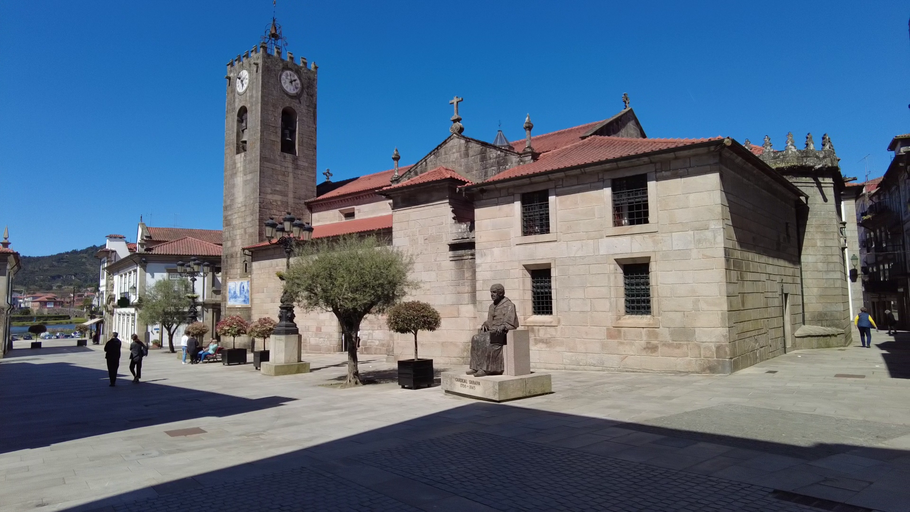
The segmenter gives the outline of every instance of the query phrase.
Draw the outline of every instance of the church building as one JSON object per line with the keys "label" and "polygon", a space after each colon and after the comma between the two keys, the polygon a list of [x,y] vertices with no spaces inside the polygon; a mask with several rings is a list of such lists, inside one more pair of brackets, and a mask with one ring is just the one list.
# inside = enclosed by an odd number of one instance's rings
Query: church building
{"label": "church building", "polygon": [[[816,150],[810,134],[805,149],[797,149],[790,134],[784,151],[774,150],[768,137],[762,147],[728,138],[649,138],[625,95],[622,109],[608,116],[592,112],[590,123],[537,134],[530,115],[524,120],[525,139],[509,143],[500,131],[491,143],[465,136],[455,96],[451,129],[435,149],[403,166],[395,148],[390,169],[339,182],[325,181],[317,186],[316,157],[317,66],[286,51],[274,24],[271,37],[227,64],[223,255],[222,314],[277,318],[282,285],[275,273],[285,268],[285,250],[265,239],[265,222],[290,214],[312,224],[314,238],[370,232],[414,257],[413,277],[422,284],[408,298],[431,303],[443,316],[440,330],[421,334],[421,355],[444,365],[467,364],[471,337],[485,318],[491,285],[501,283],[516,306],[521,324],[530,334],[533,369],[623,369],[727,374],[795,349],[850,345],[851,339],[846,259],[847,237],[840,197],[845,185],[829,138]],[[340,329],[332,313],[296,311],[302,353],[343,351]],[[362,325],[360,353],[403,359],[413,357],[411,338],[389,332],[383,318],[371,314]],[[249,289],[248,299],[232,299],[231,289]]]}

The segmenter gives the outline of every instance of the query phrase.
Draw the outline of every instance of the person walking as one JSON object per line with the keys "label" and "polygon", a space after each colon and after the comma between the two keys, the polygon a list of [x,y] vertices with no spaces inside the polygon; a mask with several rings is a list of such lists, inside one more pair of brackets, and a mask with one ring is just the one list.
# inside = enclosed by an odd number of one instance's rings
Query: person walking
{"label": "person walking", "polygon": [[115,386],[121,353],[122,342],[119,340],[117,332],[113,332],[111,340],[108,340],[104,346],[105,357],[107,365],[111,387]]}
{"label": "person walking", "polygon": [[862,347],[867,348],[871,348],[871,328],[874,327],[878,328],[866,307],[861,307],[859,314],[855,317],[854,322],[859,331]]}
{"label": "person walking", "polygon": [[130,354],[130,362],[129,369],[134,378],[133,382],[138,383],[141,377],[142,361],[144,357],[148,355],[148,350],[146,346],[139,338],[137,334],[133,334],[131,337]]}
{"label": "person walking", "polygon": [[890,335],[896,334],[895,323],[896,323],[895,318],[891,310],[884,310],[884,316],[885,322],[887,329],[887,334]]}
{"label": "person walking", "polygon": [[187,364],[186,357],[187,359],[187,345],[189,337],[186,333],[184,333],[181,338],[180,345],[181,346],[183,351],[182,364]]}

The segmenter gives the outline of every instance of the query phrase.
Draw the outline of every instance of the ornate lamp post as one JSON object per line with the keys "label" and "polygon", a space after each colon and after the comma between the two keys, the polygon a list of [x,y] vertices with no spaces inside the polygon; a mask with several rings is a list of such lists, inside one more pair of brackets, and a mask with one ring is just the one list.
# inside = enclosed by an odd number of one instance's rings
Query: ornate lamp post
{"label": "ornate lamp post", "polygon": [[[187,323],[195,323],[198,319],[198,315],[196,301],[197,294],[195,294],[195,284],[197,276],[203,277],[203,292],[205,285],[205,277],[211,270],[211,264],[208,262],[202,262],[198,257],[192,256],[188,264],[181,261],[177,261],[177,272],[178,274],[191,280],[192,292],[186,296],[191,300],[187,315]],[[203,301],[206,299],[203,294]]]}
{"label": "ornate lamp post", "polygon": [[[309,223],[305,223],[295,217],[288,212],[284,218],[282,224],[278,224],[271,216],[265,223],[266,237],[269,243],[275,243],[282,246],[286,255],[286,269],[289,269],[291,255],[297,243],[301,241],[309,241],[313,232],[313,228]],[[279,310],[279,322],[274,330],[274,334],[281,335],[295,335],[299,332],[295,323],[294,304],[293,297],[285,286],[281,296]]]}

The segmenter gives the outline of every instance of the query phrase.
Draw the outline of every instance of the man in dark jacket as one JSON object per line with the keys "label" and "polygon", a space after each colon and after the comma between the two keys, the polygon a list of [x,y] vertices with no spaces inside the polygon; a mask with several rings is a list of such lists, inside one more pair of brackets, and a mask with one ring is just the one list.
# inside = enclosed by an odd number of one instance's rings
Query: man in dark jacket
{"label": "man in dark jacket", "polygon": [[105,356],[109,375],[110,382],[109,386],[115,386],[116,380],[121,354],[121,350],[122,342],[119,340],[117,332],[113,332],[111,339],[107,341],[104,347]]}
{"label": "man in dark jacket", "polygon": [[891,310],[885,310],[884,315],[885,323],[888,330],[887,334],[889,335],[896,334],[895,324],[896,322],[895,318]]}
{"label": "man in dark jacket", "polygon": [[130,354],[130,363],[129,368],[131,373],[134,377],[133,383],[139,383],[141,378],[142,362],[143,358],[148,355],[148,350],[144,343],[139,338],[137,334],[133,334],[131,337]]}

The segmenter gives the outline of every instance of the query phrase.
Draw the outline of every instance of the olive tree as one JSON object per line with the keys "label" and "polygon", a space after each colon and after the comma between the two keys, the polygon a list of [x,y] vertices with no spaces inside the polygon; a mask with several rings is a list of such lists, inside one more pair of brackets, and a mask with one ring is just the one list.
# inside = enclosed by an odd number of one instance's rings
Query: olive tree
{"label": "olive tree", "polygon": [[403,334],[411,333],[414,337],[414,360],[419,359],[418,354],[418,350],[417,335],[419,330],[434,331],[441,325],[441,319],[439,313],[428,303],[417,301],[410,301],[398,304],[389,309],[387,317],[387,324],[391,331]]}
{"label": "olive tree", "polygon": [[168,335],[169,352],[175,352],[173,337],[177,329],[186,319],[186,313],[190,303],[187,294],[191,292],[189,282],[183,279],[175,280],[164,279],[156,282],[144,295],[142,301],[142,306],[139,310],[139,317],[142,322],[150,325],[158,323]]}
{"label": "olive tree", "polygon": [[363,319],[367,314],[381,314],[402,299],[408,290],[417,284],[407,278],[413,264],[412,259],[397,249],[373,236],[346,236],[331,240],[320,240],[305,244],[298,252],[298,256],[285,274],[285,288],[303,309],[328,311],[334,314],[341,327],[348,354],[346,386],[360,385],[356,337]]}

